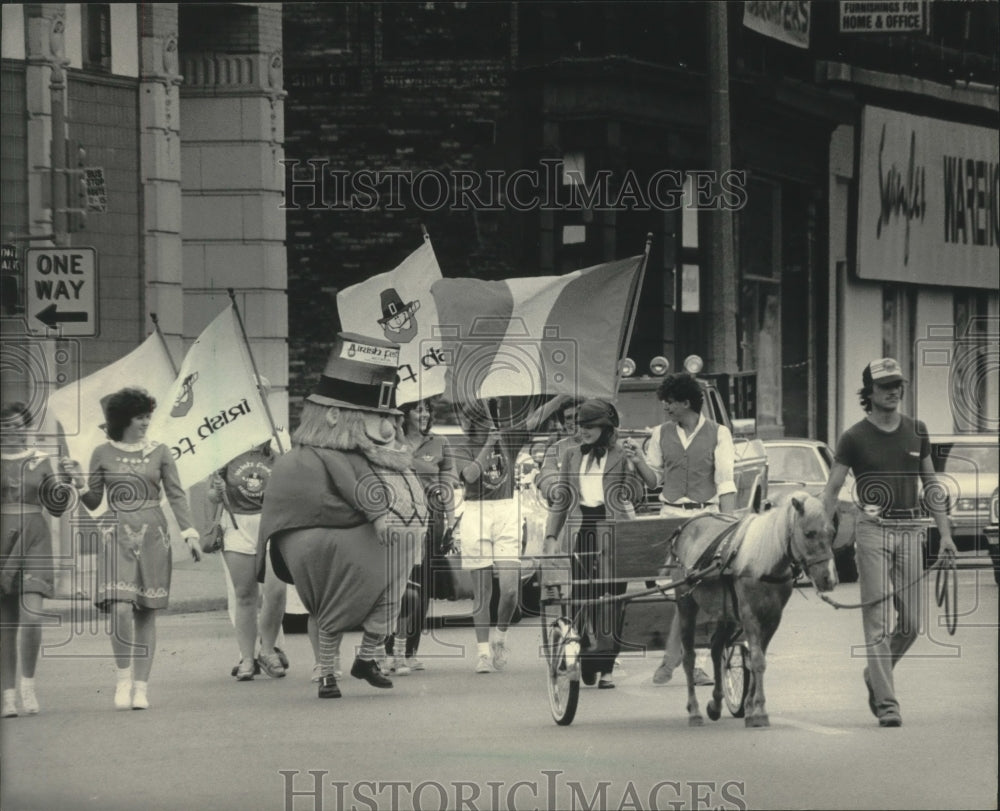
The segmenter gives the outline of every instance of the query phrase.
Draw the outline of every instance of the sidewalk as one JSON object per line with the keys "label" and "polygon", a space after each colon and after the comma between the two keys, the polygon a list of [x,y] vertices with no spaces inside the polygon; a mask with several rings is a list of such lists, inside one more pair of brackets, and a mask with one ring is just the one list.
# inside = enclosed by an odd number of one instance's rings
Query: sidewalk
{"label": "sidewalk", "polygon": [[[186,548],[175,543],[169,606],[165,612],[169,614],[193,613],[226,610],[227,604],[224,564],[220,552],[204,556],[200,562],[193,561]],[[430,604],[428,622],[432,627],[471,627],[472,601],[466,599],[453,601],[441,600],[432,600]],[[45,612],[63,617],[72,615],[76,618],[98,612],[91,598],[75,597],[69,592],[43,602]],[[84,587],[92,593],[94,586],[92,571],[88,577],[81,579],[76,588]]]}

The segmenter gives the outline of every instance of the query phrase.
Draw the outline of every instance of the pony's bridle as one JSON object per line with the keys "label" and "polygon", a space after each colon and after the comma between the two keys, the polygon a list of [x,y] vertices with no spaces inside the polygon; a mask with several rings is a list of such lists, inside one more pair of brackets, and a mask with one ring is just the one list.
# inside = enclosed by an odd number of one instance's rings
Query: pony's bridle
{"label": "pony's bridle", "polygon": [[793,524],[789,529],[786,541],[786,550],[784,558],[788,560],[791,571],[788,576],[766,575],[760,578],[764,582],[779,583],[797,579],[800,573],[808,573],[810,567],[817,564],[827,563],[834,558],[832,550],[810,557],[804,554],[800,556],[796,554],[795,543],[796,530]]}

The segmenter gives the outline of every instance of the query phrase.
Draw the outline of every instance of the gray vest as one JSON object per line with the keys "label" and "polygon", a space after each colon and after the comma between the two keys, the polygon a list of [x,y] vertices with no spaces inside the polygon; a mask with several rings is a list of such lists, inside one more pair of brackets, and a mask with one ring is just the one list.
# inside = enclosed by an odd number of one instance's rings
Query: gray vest
{"label": "gray vest", "polygon": [[688,447],[684,448],[677,434],[676,423],[668,422],[660,426],[660,448],[663,461],[663,482],[662,499],[667,502],[678,502],[685,497],[693,501],[705,503],[716,497],[715,468],[714,456],[718,435],[718,424],[707,419]]}

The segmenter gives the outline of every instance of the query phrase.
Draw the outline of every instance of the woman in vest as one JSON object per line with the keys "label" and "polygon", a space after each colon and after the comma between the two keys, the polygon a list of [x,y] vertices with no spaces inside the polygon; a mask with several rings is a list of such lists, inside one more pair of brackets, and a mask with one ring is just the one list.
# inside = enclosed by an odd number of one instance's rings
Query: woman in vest
{"label": "woman in vest", "polygon": [[551,506],[546,531],[546,544],[555,544],[571,510],[578,509],[581,521],[573,542],[572,576],[574,580],[589,580],[589,584],[579,590],[578,598],[592,604],[589,620],[594,634],[582,659],[582,675],[585,683],[592,685],[600,673],[599,689],[614,688],[612,673],[620,647],[619,628],[621,611],[610,604],[598,607],[591,602],[606,594],[622,594],[627,584],[600,580],[606,573],[599,571],[599,523],[626,520],[634,516],[634,505],[642,500],[645,491],[632,463],[617,440],[617,429],[621,421],[614,405],[604,399],[590,399],[581,404],[576,413],[580,444],[569,445],[564,451],[559,466],[559,480],[549,491]]}

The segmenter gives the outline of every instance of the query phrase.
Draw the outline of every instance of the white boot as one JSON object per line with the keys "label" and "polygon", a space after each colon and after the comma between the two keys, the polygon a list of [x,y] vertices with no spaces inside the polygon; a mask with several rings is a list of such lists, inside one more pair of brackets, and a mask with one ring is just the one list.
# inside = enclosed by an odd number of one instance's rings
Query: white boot
{"label": "white boot", "polygon": [[133,710],[144,710],[150,707],[147,693],[148,683],[144,681],[136,681],[134,684],[134,692],[131,705]]}
{"label": "white boot", "polygon": [[133,684],[131,672],[131,668],[121,668],[117,670],[117,684],[114,697],[114,704],[117,711],[131,708],[131,700]]}
{"label": "white boot", "polygon": [[34,678],[30,679],[22,678],[20,689],[21,700],[25,713],[30,715],[38,713],[40,709],[34,686]]}

